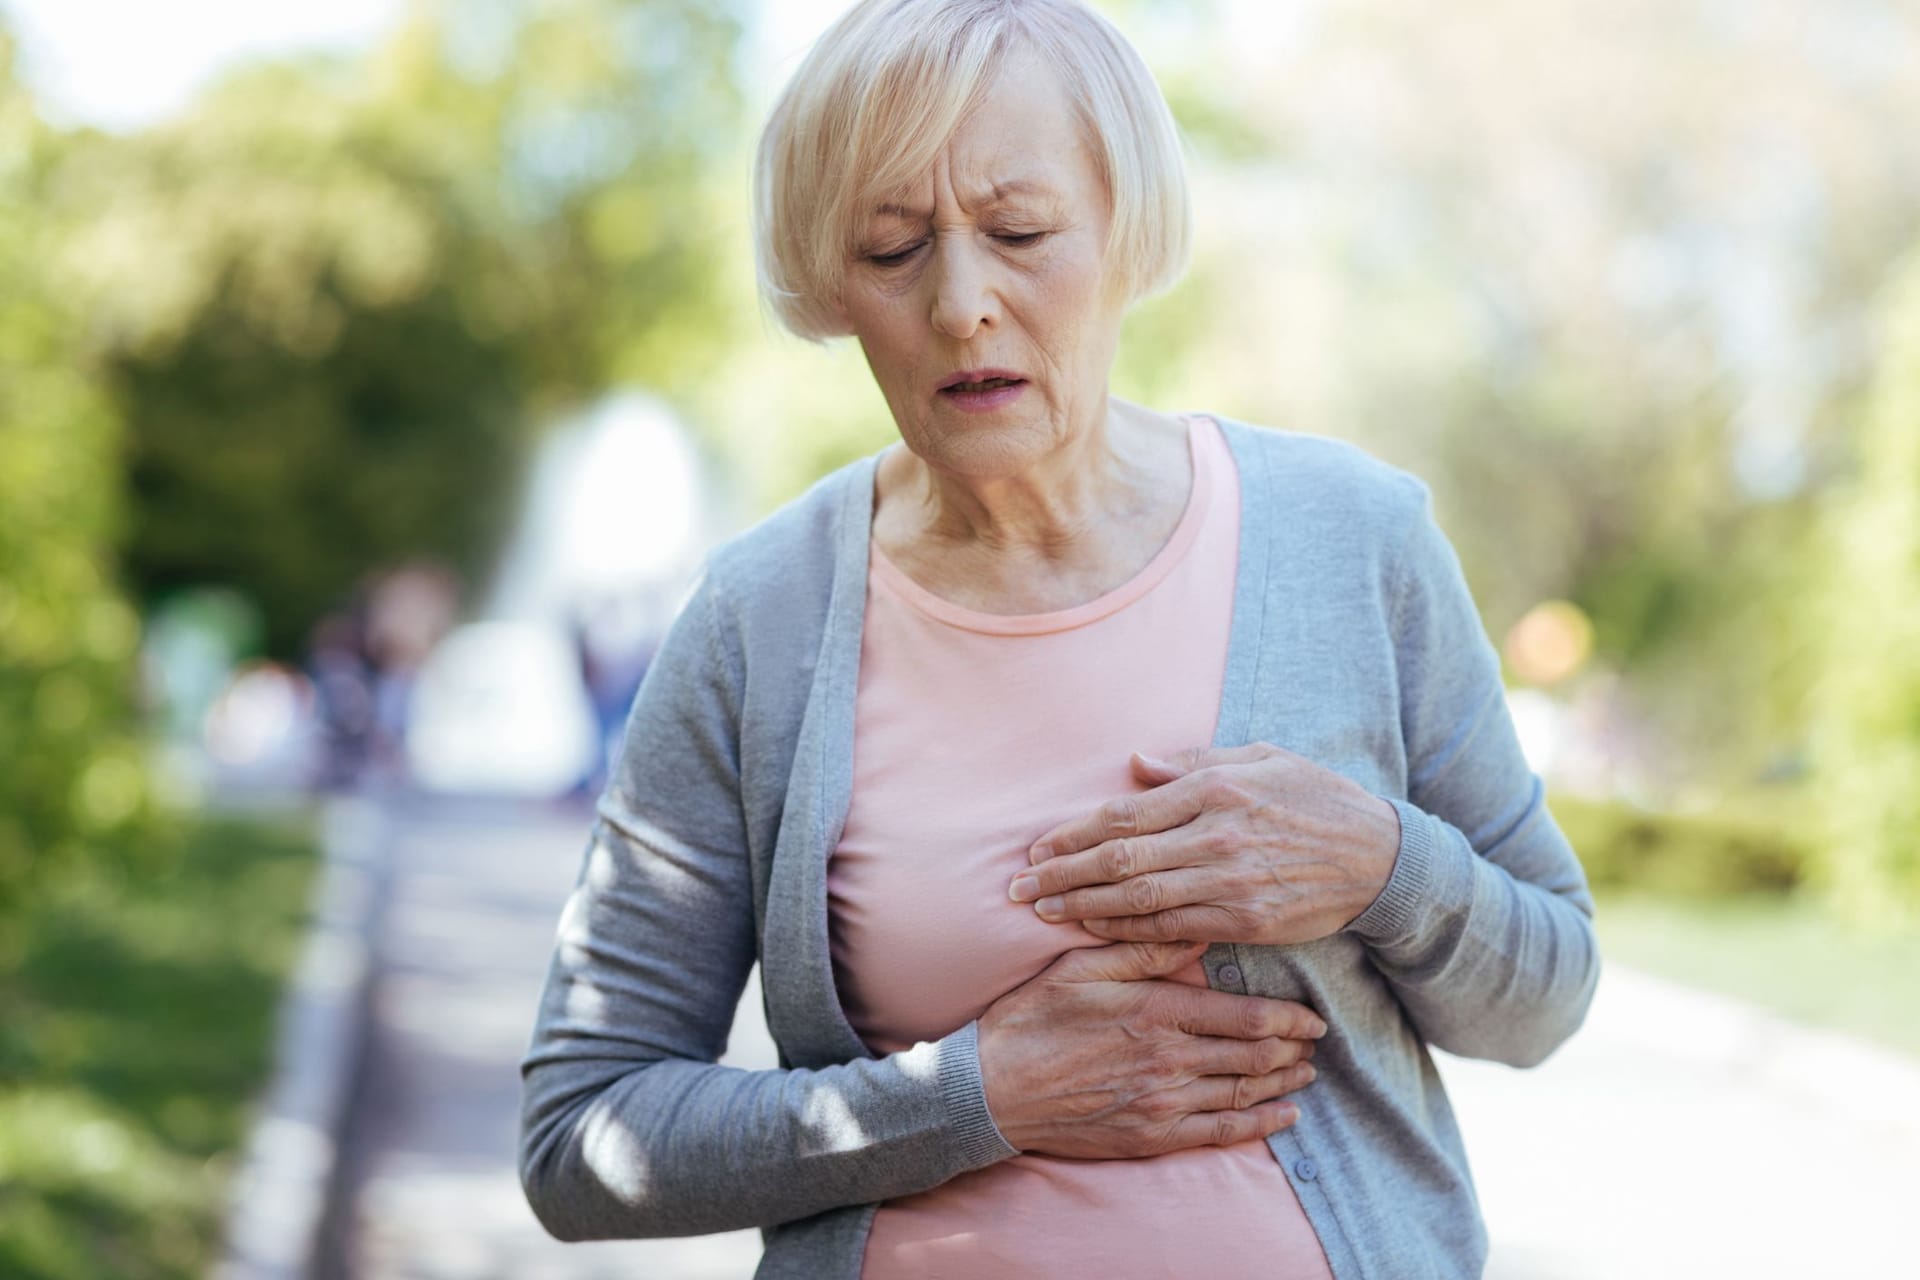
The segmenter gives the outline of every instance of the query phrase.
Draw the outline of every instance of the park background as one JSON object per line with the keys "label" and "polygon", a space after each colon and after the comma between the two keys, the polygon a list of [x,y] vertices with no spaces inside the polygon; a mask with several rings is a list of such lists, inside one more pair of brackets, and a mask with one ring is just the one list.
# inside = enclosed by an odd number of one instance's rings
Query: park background
{"label": "park background", "polygon": [[[199,1276],[221,1255],[232,1177],[273,1063],[275,1011],[310,917],[327,802],[477,794],[548,806],[584,838],[607,737],[705,546],[895,435],[856,346],[785,338],[755,302],[747,217],[750,145],[771,96],[838,4],[608,0],[359,1],[326,7],[0,0],[0,1275]],[[1112,388],[1123,397],[1347,439],[1428,479],[1498,648],[1522,737],[1596,889],[1606,958],[1913,1058],[1920,1053],[1920,156],[1920,6],[1888,0],[1462,0],[1444,10],[1389,0],[1106,0],[1165,87],[1190,144],[1198,243],[1187,280],[1131,315]]]}

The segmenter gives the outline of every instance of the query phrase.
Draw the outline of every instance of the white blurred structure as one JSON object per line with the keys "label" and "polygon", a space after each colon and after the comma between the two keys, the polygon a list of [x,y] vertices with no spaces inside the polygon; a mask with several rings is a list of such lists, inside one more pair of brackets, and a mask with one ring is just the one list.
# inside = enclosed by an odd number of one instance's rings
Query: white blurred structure
{"label": "white blurred structure", "polygon": [[528,619],[564,617],[580,597],[640,589],[689,574],[703,548],[703,515],[710,505],[703,490],[699,463],[686,431],[663,402],[642,393],[626,392],[603,401],[579,421],[557,430],[544,442],[532,473],[520,524],[484,612],[487,617]]}
{"label": "white blurred structure", "polygon": [[460,626],[441,644],[423,668],[412,692],[413,710],[406,741],[411,777],[417,785],[432,790],[548,795],[564,793],[592,767],[593,716],[579,682],[574,654],[557,629],[532,622],[495,620]]}
{"label": "white blurred structure", "polygon": [[648,657],[713,533],[709,513],[716,509],[687,432],[658,399],[632,392],[612,396],[544,441],[532,470],[519,523],[478,621],[457,628],[424,664],[412,693],[406,756],[413,781],[429,790],[547,795],[592,787]]}

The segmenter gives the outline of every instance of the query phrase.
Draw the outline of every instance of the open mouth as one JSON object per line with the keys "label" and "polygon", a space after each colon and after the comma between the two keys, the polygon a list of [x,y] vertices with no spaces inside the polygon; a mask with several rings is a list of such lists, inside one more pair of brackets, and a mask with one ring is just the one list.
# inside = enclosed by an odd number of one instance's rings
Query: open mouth
{"label": "open mouth", "polygon": [[990,365],[957,371],[949,375],[950,380],[939,388],[939,393],[954,409],[966,413],[992,414],[1011,407],[1023,396],[1028,381],[1017,374],[1001,371]]}
{"label": "open mouth", "polygon": [[957,393],[977,393],[1022,384],[1025,380],[1019,379],[997,377],[975,382],[959,382],[946,387],[943,391]]}

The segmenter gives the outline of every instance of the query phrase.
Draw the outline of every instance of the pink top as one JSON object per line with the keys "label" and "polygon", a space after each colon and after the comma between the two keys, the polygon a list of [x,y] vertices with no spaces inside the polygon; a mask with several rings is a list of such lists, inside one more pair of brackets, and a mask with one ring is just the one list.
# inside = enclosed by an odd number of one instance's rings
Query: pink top
{"label": "pink top", "polygon": [[[1048,923],[1006,893],[1030,843],[1048,829],[1140,784],[1131,776],[1129,752],[1164,753],[1212,742],[1221,694],[1237,563],[1239,491],[1232,455],[1215,422],[1188,418],[1194,480],[1185,511],[1169,541],[1131,581],[1074,608],[1025,616],[980,613],[932,595],[873,547],[857,699],[852,798],[843,836],[829,864],[830,943],[841,1000],[853,1026],[876,1052],[891,1053],[952,1032],[1073,947],[1109,945],[1076,923]],[[879,1207],[867,1243],[861,1279],[1208,1276],[1210,1280],[1331,1280],[1327,1260],[1290,1184],[1263,1140],[1137,1159],[1079,1160],[1024,1153]],[[1205,985],[1198,959],[1174,979]]]}

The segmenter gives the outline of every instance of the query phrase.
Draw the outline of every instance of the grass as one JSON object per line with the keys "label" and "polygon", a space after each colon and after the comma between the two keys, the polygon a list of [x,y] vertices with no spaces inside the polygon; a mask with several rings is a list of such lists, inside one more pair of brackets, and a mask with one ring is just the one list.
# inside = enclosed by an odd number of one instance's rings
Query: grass
{"label": "grass", "polygon": [[1920,936],[1913,933],[1876,934],[1851,929],[1792,896],[1754,894],[1712,899],[1667,898],[1616,892],[1599,895],[1595,919],[1604,957],[1677,981],[1742,998],[1799,1021],[1852,1033],[1920,1058]]}
{"label": "grass", "polygon": [[11,972],[0,970],[0,1274],[14,1280],[186,1280],[205,1274],[219,1251],[227,1191],[250,1122],[250,1107],[269,1073],[280,988],[300,948],[316,848],[306,820],[198,820],[168,866],[74,868],[1,928],[19,932],[6,949],[20,959]]}

